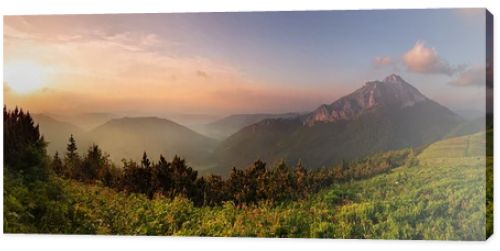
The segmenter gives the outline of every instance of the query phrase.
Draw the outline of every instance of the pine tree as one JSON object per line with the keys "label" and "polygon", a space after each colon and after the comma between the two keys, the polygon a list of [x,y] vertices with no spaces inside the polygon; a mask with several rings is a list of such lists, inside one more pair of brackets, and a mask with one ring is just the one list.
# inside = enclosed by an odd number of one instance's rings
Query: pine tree
{"label": "pine tree", "polygon": [[172,187],[174,195],[181,195],[188,196],[194,193],[195,186],[194,182],[196,181],[198,172],[187,166],[185,160],[176,155],[171,162],[172,174]]}
{"label": "pine tree", "polygon": [[56,151],[52,160],[51,167],[52,169],[57,175],[62,176],[64,175],[64,167],[62,161],[59,156],[59,153]]}
{"label": "pine tree", "polygon": [[66,149],[67,149],[66,158],[69,160],[76,160],[74,159],[78,158],[77,147],[76,142],[72,134],[71,133],[69,140],[69,142]]}
{"label": "pine tree", "polygon": [[114,188],[119,188],[119,184],[122,177],[122,170],[116,167],[112,164],[111,164],[104,169],[101,178],[101,180],[105,186],[111,187]]}
{"label": "pine tree", "polygon": [[233,200],[236,204],[240,204],[246,201],[244,188],[245,190],[245,174],[242,170],[238,169],[235,167],[233,167],[230,174],[230,177],[227,182],[230,195],[231,195],[231,200]]}
{"label": "pine tree", "polygon": [[141,163],[142,167],[147,168],[147,169],[150,168],[151,164],[151,163],[148,157],[146,152],[144,152],[143,155]]}
{"label": "pine tree", "polygon": [[23,173],[31,179],[42,179],[47,177],[46,154],[46,144],[42,135],[40,135],[39,126],[35,124],[29,112],[26,113],[16,107],[13,111],[8,111],[5,105],[4,107],[4,163],[7,168],[19,173]]}
{"label": "pine tree", "polygon": [[92,181],[99,179],[103,176],[104,172],[102,171],[108,166],[107,156],[104,156],[101,150],[97,145],[93,144],[88,150],[86,155],[80,167],[82,169],[78,172],[80,175],[80,179],[87,182]]}
{"label": "pine tree", "polygon": [[305,169],[303,165],[302,160],[299,160],[295,168],[295,176],[296,182],[295,180],[296,187],[296,191],[299,197],[304,197],[308,194],[309,190],[309,186],[308,173],[306,169]]}
{"label": "pine tree", "polygon": [[71,133],[69,140],[69,142],[67,146],[67,150],[65,158],[65,168],[67,172],[67,176],[72,177],[76,177],[74,178],[81,176],[79,172],[80,166],[80,158],[77,152],[78,148],[77,147],[76,142],[72,134]]}
{"label": "pine tree", "polygon": [[168,195],[172,189],[172,173],[171,164],[165,159],[163,155],[160,155],[160,159],[157,165],[158,170],[157,171],[157,180],[160,192],[166,195]]}
{"label": "pine tree", "polygon": [[206,184],[204,194],[204,205],[214,206],[215,205],[219,204],[224,201],[228,200],[230,196],[229,191],[227,191],[227,187],[225,182],[224,181],[221,176],[214,175],[210,175],[206,180]]}

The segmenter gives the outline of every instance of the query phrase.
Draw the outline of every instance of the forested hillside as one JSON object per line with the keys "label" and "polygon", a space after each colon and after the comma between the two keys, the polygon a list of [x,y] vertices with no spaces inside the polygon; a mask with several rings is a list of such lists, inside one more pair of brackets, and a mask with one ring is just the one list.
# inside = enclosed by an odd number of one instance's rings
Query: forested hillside
{"label": "forested hillside", "polygon": [[[45,153],[45,144],[29,114],[16,110],[11,112],[4,110],[4,136],[6,144],[4,180],[4,231],[8,233],[53,233],[230,236],[411,239],[452,239],[483,240],[492,233],[492,158],[485,153],[486,132],[444,140],[433,144],[418,152],[409,149],[378,154],[368,158],[310,172],[300,166],[290,167],[283,164],[267,168],[264,162],[258,161],[246,169],[234,169],[230,177],[200,177],[180,159],[151,161],[145,153],[141,163],[125,162],[123,170],[109,165],[98,146],[92,146],[84,156],[75,155],[76,142],[71,139],[64,157],[48,158]],[[19,158],[30,162],[18,162]]]}

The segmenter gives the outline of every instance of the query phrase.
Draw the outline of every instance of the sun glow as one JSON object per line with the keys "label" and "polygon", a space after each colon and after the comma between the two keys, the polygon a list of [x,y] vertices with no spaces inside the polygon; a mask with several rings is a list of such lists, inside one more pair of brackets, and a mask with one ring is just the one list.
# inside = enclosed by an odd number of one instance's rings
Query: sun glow
{"label": "sun glow", "polygon": [[28,94],[38,90],[42,89],[47,79],[47,70],[41,65],[37,63],[30,61],[13,61],[4,65],[4,82],[6,82],[10,89],[19,94]]}

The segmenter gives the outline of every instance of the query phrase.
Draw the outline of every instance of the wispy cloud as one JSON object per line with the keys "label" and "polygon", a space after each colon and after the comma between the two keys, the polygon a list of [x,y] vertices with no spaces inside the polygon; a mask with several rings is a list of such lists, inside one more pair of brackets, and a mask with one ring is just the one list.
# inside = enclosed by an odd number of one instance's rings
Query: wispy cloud
{"label": "wispy cloud", "polygon": [[378,56],[373,59],[372,64],[376,67],[381,67],[393,64],[394,63],[392,59],[388,56]]}
{"label": "wispy cloud", "polygon": [[[22,103],[45,110],[64,110],[63,112],[80,109],[93,110],[106,109],[125,110],[129,109],[172,110],[179,112],[195,112],[212,111],[224,113],[254,109],[258,111],[287,111],[316,105],[318,97],[326,97],[319,88],[298,89],[285,84],[259,82],[251,79],[241,70],[224,62],[205,57],[176,53],[173,41],[153,33],[126,32],[110,34],[98,29],[66,32],[57,30],[34,31],[27,19],[9,20],[5,21],[5,63],[19,59],[31,60],[43,65],[50,65],[50,92],[39,91],[28,96],[23,96],[10,92],[6,97],[7,102]],[[330,101],[330,97],[320,101]],[[18,24],[21,20],[23,25]]]}
{"label": "wispy cloud", "polygon": [[472,67],[468,69],[459,74],[457,78],[448,83],[452,85],[465,87],[466,86],[471,86],[484,87],[486,83],[486,69],[483,67]]}

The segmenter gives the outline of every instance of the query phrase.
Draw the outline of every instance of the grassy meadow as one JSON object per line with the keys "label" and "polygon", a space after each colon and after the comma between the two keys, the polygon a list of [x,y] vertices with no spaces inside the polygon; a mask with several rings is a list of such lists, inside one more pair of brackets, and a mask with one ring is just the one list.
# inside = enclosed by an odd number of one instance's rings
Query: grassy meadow
{"label": "grassy meadow", "polygon": [[[128,194],[98,185],[94,185],[53,177],[48,186],[41,188],[48,198],[36,196],[36,191],[29,191],[13,179],[7,180],[4,195],[5,222],[4,227],[6,232],[29,232],[52,233],[150,235],[289,237],[332,238],[405,239],[484,240],[492,228],[492,203],[486,204],[486,177],[485,162],[492,163],[491,157],[484,157],[485,132],[472,135],[447,139],[428,146],[417,155],[418,164],[410,167],[405,165],[367,179],[340,182],[304,199],[274,203],[263,201],[250,205],[236,205],[232,202],[225,202],[221,205],[196,207],[190,200],[180,197],[172,199],[159,196],[149,200],[144,194]],[[37,212],[42,217],[33,221],[30,207],[37,204],[46,205],[45,212]],[[492,171],[492,166],[488,164],[488,170]],[[26,224],[29,220],[36,223]],[[492,200],[492,193],[487,197]]]}

